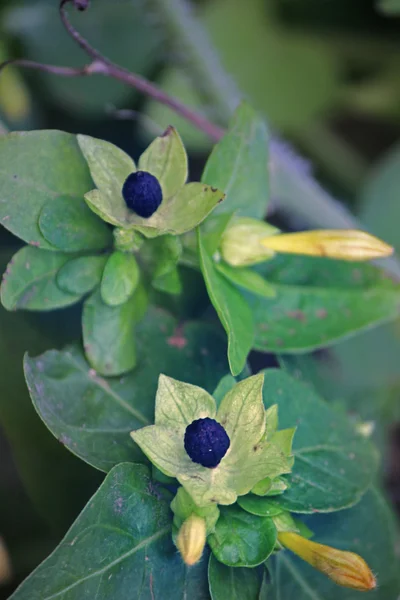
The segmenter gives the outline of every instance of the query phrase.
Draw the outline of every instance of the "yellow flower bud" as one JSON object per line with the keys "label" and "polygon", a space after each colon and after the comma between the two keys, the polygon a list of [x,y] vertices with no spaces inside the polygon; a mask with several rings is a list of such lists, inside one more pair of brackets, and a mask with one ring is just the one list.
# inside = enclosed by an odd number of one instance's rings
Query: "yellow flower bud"
{"label": "yellow flower bud", "polygon": [[221,255],[226,262],[235,267],[252,265],[267,260],[273,256],[275,252],[263,245],[262,241],[268,236],[271,236],[279,231],[275,228],[262,221],[245,217],[233,219],[224,232],[221,239],[220,247]]}
{"label": "yellow flower bud", "polygon": [[308,540],[293,532],[281,532],[277,534],[279,542],[339,585],[361,591],[368,591],[376,588],[376,581],[374,576],[367,564],[360,556],[354,553],[340,550]]}
{"label": "yellow flower bud", "polygon": [[200,559],[202,555],[206,541],[206,521],[202,518],[196,515],[192,514],[189,518],[185,520],[180,529],[176,541],[176,543],[183,560],[187,565],[191,566],[197,563]]}
{"label": "yellow flower bud", "polygon": [[361,261],[390,256],[393,252],[393,248],[381,240],[365,232],[356,230],[316,230],[303,232],[268,236],[264,238],[261,242],[264,247],[277,252],[304,255],[329,257],[336,259],[355,261]]}

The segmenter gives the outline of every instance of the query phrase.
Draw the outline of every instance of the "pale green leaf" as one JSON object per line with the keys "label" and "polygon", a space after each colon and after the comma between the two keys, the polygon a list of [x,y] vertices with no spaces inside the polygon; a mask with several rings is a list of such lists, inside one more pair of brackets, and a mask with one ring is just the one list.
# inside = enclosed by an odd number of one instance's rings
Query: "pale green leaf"
{"label": "pale green leaf", "polygon": [[216,504],[206,507],[198,507],[190,496],[183,487],[179,487],[175,496],[171,504],[171,509],[174,514],[174,525],[179,529],[184,521],[193,514],[201,517],[206,521],[207,535],[213,532],[220,513]]}
{"label": "pale green leaf", "polygon": [[164,200],[169,198],[177,193],[178,191],[186,182],[188,174],[188,170],[186,150],[178,133],[173,127],[168,127],[166,131],[160,136],[155,139],[141,156],[139,160],[138,169],[149,172],[157,178],[161,186]]}
{"label": "pale green leaf", "polygon": [[217,270],[232,283],[237,286],[260,296],[268,298],[274,297],[276,294],[276,288],[272,285],[258,273],[248,268],[233,267],[223,262],[216,262],[215,265]]}

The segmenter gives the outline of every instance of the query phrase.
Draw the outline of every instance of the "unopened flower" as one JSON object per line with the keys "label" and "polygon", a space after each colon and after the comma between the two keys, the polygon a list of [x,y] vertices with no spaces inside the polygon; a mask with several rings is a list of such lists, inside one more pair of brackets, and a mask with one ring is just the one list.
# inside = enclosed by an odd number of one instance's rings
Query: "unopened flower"
{"label": "unopened flower", "polygon": [[261,243],[267,249],[283,253],[327,257],[335,259],[355,261],[362,261],[389,256],[393,253],[393,248],[378,238],[366,232],[357,230],[316,230],[296,233],[282,234],[265,237]]}
{"label": "unopened flower", "polygon": [[337,584],[349,588],[355,589],[361,591],[368,591],[376,588],[376,581],[374,576],[364,559],[355,553],[336,549],[304,538],[296,533],[285,531],[281,531],[278,535],[278,539],[281,544],[296,554],[315,568],[327,576]]}
{"label": "unopened flower", "polygon": [[176,543],[183,560],[189,566],[196,564],[200,559],[202,555],[206,541],[206,521],[202,518],[196,515],[192,515],[187,519],[185,520],[180,529],[176,539]]}

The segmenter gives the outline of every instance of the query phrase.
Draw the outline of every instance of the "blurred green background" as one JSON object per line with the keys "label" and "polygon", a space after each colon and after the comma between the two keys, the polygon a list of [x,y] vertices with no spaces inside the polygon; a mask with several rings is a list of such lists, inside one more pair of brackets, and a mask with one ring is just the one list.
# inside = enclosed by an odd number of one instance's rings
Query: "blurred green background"
{"label": "blurred green background", "polygon": [[[119,64],[154,81],[185,102],[201,109],[221,126],[243,96],[264,114],[273,131],[287,139],[309,162],[298,162],[287,152],[296,169],[308,178],[310,169],[331,194],[341,199],[368,229],[400,249],[400,0],[201,0],[189,3],[183,0],[93,0],[89,12],[71,15],[71,20],[95,47]],[[34,355],[50,347],[60,347],[79,335],[79,307],[59,315],[10,314],[0,308],[0,535],[10,552],[14,578],[7,584],[0,585],[0,598],[7,598],[12,589],[55,545],[102,477],[68,453],[45,429],[31,406],[22,373],[22,357],[25,350]],[[192,178],[198,177],[211,146],[207,138],[166,109],[117,82],[99,76],[83,79],[66,79],[36,72],[9,68],[0,75],[0,134],[10,130],[55,128],[109,139],[137,157],[150,139],[171,123],[177,126],[189,148]],[[392,500],[400,510],[400,320],[339,344],[328,351],[302,357],[280,357],[280,361],[298,377],[313,382],[339,408],[369,423],[384,458],[383,478]],[[57,0],[0,1],[0,60],[20,57],[67,66],[85,65],[85,56],[60,26]],[[306,204],[300,219],[283,210],[278,193],[271,197],[271,219],[285,229],[304,228],[313,223],[312,202]],[[3,229],[0,233],[0,256],[3,269],[19,242]],[[250,359],[257,368],[276,362],[276,357],[254,356]]]}

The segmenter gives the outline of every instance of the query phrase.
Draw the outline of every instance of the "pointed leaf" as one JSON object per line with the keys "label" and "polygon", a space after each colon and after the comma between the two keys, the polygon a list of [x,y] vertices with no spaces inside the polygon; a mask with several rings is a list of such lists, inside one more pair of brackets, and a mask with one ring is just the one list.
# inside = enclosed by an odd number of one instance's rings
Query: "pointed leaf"
{"label": "pointed leaf", "polygon": [[251,568],[235,568],[229,567],[221,563],[211,554],[209,562],[208,575],[211,596],[212,600],[225,600],[229,597],[229,600],[260,600],[260,593],[262,580],[260,574],[257,569]]}
{"label": "pointed leaf", "polygon": [[47,202],[61,196],[67,196],[81,199],[92,187],[90,173],[79,149],[75,136],[59,131],[33,131],[13,133],[0,137],[0,162],[1,166],[0,179],[0,222],[10,231],[26,242],[46,249],[55,250],[54,246],[43,237],[38,224],[40,212]]}
{"label": "pointed leaf", "polygon": [[236,379],[230,374],[223,377],[219,382],[216,388],[213,392],[213,396],[216,402],[217,409],[226,395],[236,384]]}
{"label": "pointed leaf", "polygon": [[230,507],[222,507],[220,517],[216,525],[215,533],[208,536],[208,542],[214,555],[218,561],[233,567],[254,567],[264,562],[272,552],[275,546],[277,535],[275,525],[270,517],[260,517],[247,513],[237,506]]}
{"label": "pointed leaf", "polygon": [[239,460],[247,456],[250,450],[259,442],[265,431],[265,411],[263,403],[262,394],[264,379],[264,375],[260,374],[248,378],[236,384],[226,395],[221,402],[217,414],[217,419],[224,427],[230,439],[230,453],[235,455],[235,460]]}
{"label": "pointed leaf", "polygon": [[355,264],[319,258],[281,256],[261,266],[262,274],[275,287],[277,294],[274,298],[268,299],[246,294],[256,325],[254,348],[266,352],[302,352],[329,345],[340,339],[377,324],[396,318],[399,314],[400,284],[392,279],[384,272],[368,264]]}
{"label": "pointed leaf", "polygon": [[57,286],[57,273],[69,259],[68,254],[52,252],[29,246],[25,246],[15,254],[11,260],[3,277],[1,288],[1,300],[4,307],[8,310],[24,309],[29,310],[50,310],[67,306],[76,302],[81,298],[81,293],[75,294],[64,291]]}
{"label": "pointed leaf", "polygon": [[231,122],[228,132],[214,148],[208,160],[202,177],[202,181],[225,191],[227,198],[226,202],[216,209],[216,213],[236,211],[240,216],[247,216],[257,218],[262,218],[266,215],[269,192],[268,169],[268,148],[269,138],[267,128],[263,119],[248,105],[243,102],[237,110]]}
{"label": "pointed leaf", "polygon": [[108,205],[113,208],[125,207],[125,203],[122,196],[122,187],[128,175],[136,171],[134,161],[123,151],[116,146],[108,142],[85,135],[78,135],[77,138],[80,148],[87,162],[93,180],[100,193],[107,199]]}
{"label": "pointed leaf", "polygon": [[117,306],[127,302],[134,292],[139,282],[140,273],[138,264],[133,254],[129,254],[120,251],[116,251],[111,254],[106,263],[102,277],[101,286],[101,295],[103,302],[110,306]]}
{"label": "pointed leaf", "polygon": [[293,452],[295,459],[293,471],[287,478],[291,487],[275,500],[285,509],[298,513],[330,512],[351,506],[359,501],[361,497],[373,480],[377,464],[377,455],[375,449],[369,441],[357,433],[355,428],[344,414],[337,412],[326,403],[309,387],[293,379],[281,370],[270,369],[265,372],[264,393],[264,402],[268,406],[271,401],[278,403],[281,426],[287,427],[296,422],[297,428],[293,446]]}
{"label": "pointed leaf", "polygon": [[214,307],[228,336],[228,358],[232,375],[238,375],[244,367],[249,352],[252,346],[254,337],[254,326],[252,314],[248,304],[239,291],[216,271],[212,258],[208,254],[205,248],[201,231],[198,228],[198,239],[200,263],[209,296]]}
{"label": "pointed leaf", "polygon": [[158,386],[156,398],[155,415],[155,421],[156,425],[168,427],[179,432],[184,432],[187,426],[195,420],[200,418],[209,417],[214,418],[216,410],[215,402],[212,396],[205,390],[197,386],[179,381],[163,374],[161,374],[158,381]]}
{"label": "pointed leaf", "polygon": [[268,298],[274,297],[276,294],[276,290],[273,285],[272,285],[256,272],[247,268],[234,267],[222,262],[216,262],[216,269],[231,282],[239,287],[251,292],[257,295]]}
{"label": "pointed leaf", "polygon": [[[37,568],[12,596],[13,600],[49,600],[58,597],[73,600],[92,598],[103,600],[141,596],[161,600],[168,589],[168,599],[181,600],[188,594],[193,597],[194,590],[203,588],[200,577],[202,564],[188,570],[173,546],[171,536],[171,519],[169,507],[162,490],[157,488],[149,477],[147,467],[124,463],[113,469],[79,516],[60,544],[44,563]],[[205,599],[201,591],[198,597]]]}
{"label": "pointed leaf", "polygon": [[66,292],[83,295],[89,292],[100,283],[105,264],[107,259],[105,254],[100,256],[83,256],[71,259],[63,265],[57,274],[57,286]]}
{"label": "pointed leaf", "polygon": [[82,322],[85,354],[93,368],[101,374],[109,376],[122,374],[132,369],[136,363],[136,346],[134,336],[134,326],[137,320],[137,315],[142,309],[138,306],[136,294],[123,304],[116,306],[109,306],[102,301],[100,291],[96,290],[84,303]]}
{"label": "pointed leaf", "polygon": [[69,348],[63,351],[52,350],[36,358],[25,357],[25,374],[35,408],[54,435],[74,453],[97,468],[106,471],[119,462],[144,460],[144,456],[133,443],[129,435],[131,431],[154,422],[154,405],[157,388],[157,381],[160,371],[212,390],[227,369],[227,363],[223,353],[224,342],[211,326],[201,323],[186,323],[179,334],[180,344],[176,343],[176,333],[177,321],[164,312],[152,309],[136,329],[136,338],[140,353],[140,359],[135,369],[123,378],[104,379],[93,371],[78,348]]}
{"label": "pointed leaf", "polygon": [[112,198],[96,189],[85,194],[85,200],[90,209],[104,221],[118,227],[126,225],[127,215],[127,209],[125,203],[121,202],[116,203],[111,199]]}
{"label": "pointed leaf", "polygon": [[177,193],[178,191],[186,182],[188,174],[188,170],[186,150],[178,133],[173,127],[168,127],[165,132],[154,140],[140,157],[138,166],[140,170],[148,171],[158,179],[162,189],[164,199],[169,198]]}

